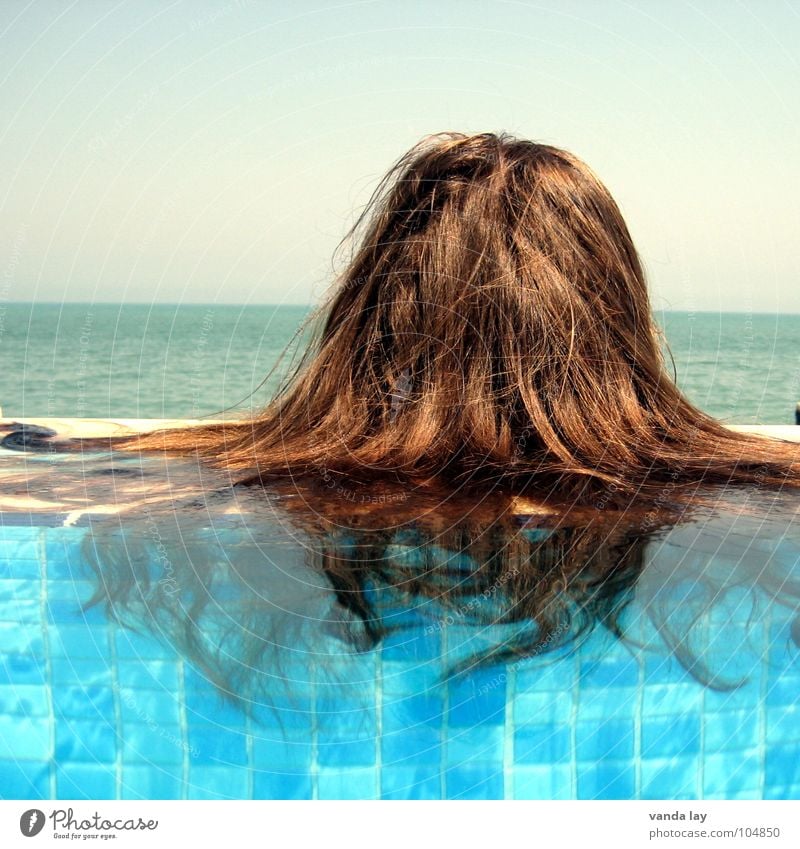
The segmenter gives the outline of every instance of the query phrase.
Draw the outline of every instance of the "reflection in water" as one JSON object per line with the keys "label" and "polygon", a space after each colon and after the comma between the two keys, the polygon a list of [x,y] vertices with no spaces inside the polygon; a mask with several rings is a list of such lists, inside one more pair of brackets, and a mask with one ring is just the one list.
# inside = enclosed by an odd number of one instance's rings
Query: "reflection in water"
{"label": "reflection in water", "polygon": [[[759,661],[747,637],[763,623],[765,610],[775,603],[795,612],[800,598],[796,564],[800,546],[777,497],[738,492],[724,509],[713,509],[713,501],[654,519],[620,515],[525,517],[457,505],[421,510],[406,503],[356,517],[308,510],[314,493],[293,497],[223,488],[202,499],[193,498],[167,513],[130,514],[110,527],[96,522],[83,547],[98,586],[88,606],[102,605],[113,618],[130,627],[155,632],[178,649],[227,696],[243,706],[268,703],[276,687],[291,686],[293,673],[282,667],[288,656],[346,678],[348,654],[369,652],[391,643],[438,655],[433,685],[528,658],[543,663],[572,651],[598,630],[634,649],[673,655],[699,683],[721,691],[742,685]],[[795,618],[790,635],[797,645],[799,629]]]}

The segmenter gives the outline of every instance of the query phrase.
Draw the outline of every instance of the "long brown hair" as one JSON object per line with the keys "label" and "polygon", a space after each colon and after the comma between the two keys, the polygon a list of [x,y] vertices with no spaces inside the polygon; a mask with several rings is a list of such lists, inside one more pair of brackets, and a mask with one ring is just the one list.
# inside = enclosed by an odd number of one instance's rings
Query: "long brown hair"
{"label": "long brown hair", "polygon": [[266,408],[246,420],[159,431],[129,438],[118,446],[130,450],[160,449],[197,455],[241,480],[345,478],[465,491],[498,491],[593,505],[674,493],[684,485],[741,483],[800,486],[800,451],[788,442],[733,432],[692,405],[679,391],[665,369],[642,266],[618,206],[595,174],[580,160],[563,149],[501,134],[443,134],[425,139],[402,157],[384,178],[349,236],[356,250],[320,314],[314,338],[299,366]]}

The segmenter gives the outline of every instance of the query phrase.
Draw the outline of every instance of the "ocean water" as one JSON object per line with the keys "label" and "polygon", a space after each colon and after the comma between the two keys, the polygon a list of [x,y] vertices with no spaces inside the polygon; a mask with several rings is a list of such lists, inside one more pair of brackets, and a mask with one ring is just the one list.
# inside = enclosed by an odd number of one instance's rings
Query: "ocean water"
{"label": "ocean water", "polygon": [[[311,308],[302,306],[285,306],[8,303],[0,306],[0,406],[5,416],[111,417],[134,418],[192,418],[219,415],[222,410],[253,411],[265,405],[287,369],[288,358],[270,374]],[[800,399],[800,315],[737,313],[662,312],[657,314],[675,363],[678,384],[699,407],[730,424],[793,424],[795,405]]]}

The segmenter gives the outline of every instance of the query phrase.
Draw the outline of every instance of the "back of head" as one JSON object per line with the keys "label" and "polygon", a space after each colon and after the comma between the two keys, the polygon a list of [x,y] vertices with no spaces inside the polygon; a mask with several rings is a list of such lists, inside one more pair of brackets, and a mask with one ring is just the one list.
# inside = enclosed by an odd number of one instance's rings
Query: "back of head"
{"label": "back of head", "polygon": [[[739,481],[778,484],[798,481],[796,447],[732,432],[688,403],[665,372],[642,267],[622,215],[607,189],[587,165],[565,150],[501,134],[446,134],[426,138],[401,158],[385,177],[352,232],[357,248],[323,311],[321,334],[297,376],[263,413],[246,423],[197,431],[195,445],[216,464],[268,474],[346,474],[357,477],[439,482],[450,488],[496,487],[509,492],[531,492],[590,503],[611,493],[652,495],[668,484]],[[179,438],[165,437],[165,445],[183,445]]]}
{"label": "back of head", "polygon": [[[660,356],[641,267],[621,214],[607,190],[581,161],[551,146],[489,134],[466,136],[450,134],[432,139],[411,151],[392,173],[398,178],[375,206],[364,240],[332,301],[321,350],[346,354],[330,372],[338,387],[353,389],[352,401],[337,411],[343,432],[368,426],[400,463],[416,466],[424,457],[433,460],[430,471],[437,471],[445,457],[459,455],[464,463],[507,470],[545,456],[569,466],[606,453],[609,460],[629,460],[630,449],[622,434],[647,425],[659,398]],[[348,410],[360,418],[346,426]]]}

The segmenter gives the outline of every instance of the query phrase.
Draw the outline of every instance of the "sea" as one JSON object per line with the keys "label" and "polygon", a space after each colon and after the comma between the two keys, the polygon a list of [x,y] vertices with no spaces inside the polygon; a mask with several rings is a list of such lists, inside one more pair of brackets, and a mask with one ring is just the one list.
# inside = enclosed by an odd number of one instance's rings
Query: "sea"
{"label": "sea", "polygon": [[[264,407],[297,363],[297,357],[308,343],[313,309],[302,305],[275,305],[56,303],[0,303],[0,408],[4,417],[164,418],[211,418],[253,413]],[[684,393],[703,410],[729,424],[795,424],[795,408],[800,399],[800,314],[681,312],[657,312],[656,318],[664,333],[663,345],[669,370]]]}

